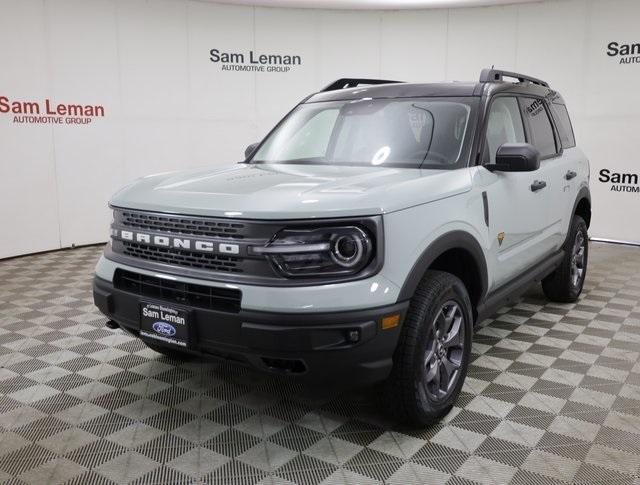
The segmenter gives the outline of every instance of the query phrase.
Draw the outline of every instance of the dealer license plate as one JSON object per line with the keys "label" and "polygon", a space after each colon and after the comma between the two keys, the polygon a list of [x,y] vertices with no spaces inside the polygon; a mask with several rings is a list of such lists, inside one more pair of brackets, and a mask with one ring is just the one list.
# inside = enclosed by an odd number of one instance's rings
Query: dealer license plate
{"label": "dealer license plate", "polygon": [[189,312],[186,310],[178,309],[158,303],[143,302],[140,306],[140,336],[146,338],[160,341],[181,347],[187,347],[189,340]]}

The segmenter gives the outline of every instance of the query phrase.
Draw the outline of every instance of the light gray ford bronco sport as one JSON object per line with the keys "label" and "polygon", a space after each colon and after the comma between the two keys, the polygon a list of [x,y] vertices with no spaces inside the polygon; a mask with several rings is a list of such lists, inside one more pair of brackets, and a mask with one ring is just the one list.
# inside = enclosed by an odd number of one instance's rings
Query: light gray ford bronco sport
{"label": "light gray ford bronco sport", "polygon": [[248,147],[244,162],[221,168],[147,176],[119,191],[110,202],[113,212],[110,242],[96,268],[93,299],[112,324],[138,336],[154,350],[177,357],[196,355],[226,359],[268,371],[333,381],[346,378],[352,383],[381,383],[394,414],[413,424],[424,425],[446,415],[461,390],[469,361],[474,326],[540,280],[547,298],[565,303],[578,299],[586,274],[591,211],[588,160],[577,146],[564,99],[541,80],[516,73],[486,69],[477,83],[414,84],[370,79],[341,79],[301,101],[260,143]]}

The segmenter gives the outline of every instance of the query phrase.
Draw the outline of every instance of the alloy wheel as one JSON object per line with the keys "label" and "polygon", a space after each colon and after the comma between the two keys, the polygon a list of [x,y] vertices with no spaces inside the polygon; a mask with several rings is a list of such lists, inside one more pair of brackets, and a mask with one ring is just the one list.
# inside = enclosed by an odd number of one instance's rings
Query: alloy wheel
{"label": "alloy wheel", "polygon": [[442,305],[430,327],[424,359],[425,370],[421,385],[426,393],[432,401],[440,401],[446,398],[454,387],[460,374],[463,356],[464,336],[465,329],[464,314],[459,304],[452,299]]}
{"label": "alloy wheel", "polygon": [[582,232],[578,231],[575,238],[571,256],[570,276],[572,285],[576,288],[581,281],[585,270],[585,246],[586,240]]}

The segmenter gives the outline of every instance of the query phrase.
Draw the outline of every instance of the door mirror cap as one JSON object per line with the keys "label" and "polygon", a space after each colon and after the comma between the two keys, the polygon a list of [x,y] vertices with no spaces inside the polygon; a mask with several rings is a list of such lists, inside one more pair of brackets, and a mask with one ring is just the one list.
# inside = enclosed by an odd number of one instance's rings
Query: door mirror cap
{"label": "door mirror cap", "polygon": [[496,156],[496,163],[484,165],[489,171],[516,172],[529,172],[538,170],[540,166],[540,151],[530,144],[526,143],[505,143],[498,148]]}
{"label": "door mirror cap", "polygon": [[250,156],[251,156],[258,146],[259,144],[257,141],[256,143],[249,144],[245,150],[245,160],[248,160]]}

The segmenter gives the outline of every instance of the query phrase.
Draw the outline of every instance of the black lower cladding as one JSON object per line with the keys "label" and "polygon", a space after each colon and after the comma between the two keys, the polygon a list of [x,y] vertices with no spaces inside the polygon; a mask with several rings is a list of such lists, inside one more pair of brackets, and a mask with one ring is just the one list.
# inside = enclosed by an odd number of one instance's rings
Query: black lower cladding
{"label": "black lower cladding", "polygon": [[[96,277],[94,281],[94,302],[102,313],[119,324],[124,329],[140,337],[141,311],[150,303],[177,310],[187,310],[188,340],[187,351],[194,354],[233,361],[268,371],[303,376],[313,379],[349,379],[355,384],[371,383],[384,380],[392,368],[392,358],[402,325],[383,330],[381,324],[383,317],[400,314],[402,323],[409,302],[366,310],[305,314],[259,312],[240,309],[240,300],[233,301],[233,293],[217,293],[218,288],[198,285],[185,285],[131,272],[120,272],[115,275],[113,283]],[[151,341],[155,344],[171,346],[166,339]]]}

